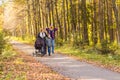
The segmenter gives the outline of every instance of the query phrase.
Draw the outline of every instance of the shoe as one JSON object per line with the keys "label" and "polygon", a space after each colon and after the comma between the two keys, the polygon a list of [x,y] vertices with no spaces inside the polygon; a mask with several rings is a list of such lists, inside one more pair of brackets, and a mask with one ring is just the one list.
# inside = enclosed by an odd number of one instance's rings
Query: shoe
{"label": "shoe", "polygon": [[42,54],[40,56],[42,57],[46,54]]}
{"label": "shoe", "polygon": [[51,55],[49,54],[48,54],[49,56]]}

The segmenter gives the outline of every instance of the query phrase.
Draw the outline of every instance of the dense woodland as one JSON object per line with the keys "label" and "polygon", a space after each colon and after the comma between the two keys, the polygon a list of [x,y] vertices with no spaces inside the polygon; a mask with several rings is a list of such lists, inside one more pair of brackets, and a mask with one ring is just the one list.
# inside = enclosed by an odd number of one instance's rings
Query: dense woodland
{"label": "dense woodland", "polygon": [[[22,37],[23,39],[26,37],[35,37],[38,33],[40,29],[41,28],[45,28],[50,26],[51,25],[58,28],[58,31],[56,35],[56,43],[60,45],[62,45],[66,43],[70,43],[74,45],[72,46],[91,46],[96,47],[97,45],[101,45],[102,47],[102,49],[107,48],[111,45],[114,47],[112,48],[117,48],[113,45],[118,45],[120,42],[120,0],[11,0],[6,4],[4,12],[12,10],[11,14],[6,13],[5,15],[6,15],[4,19],[6,19],[7,22],[4,23],[4,27],[6,27],[10,26],[12,28],[8,28],[12,33],[13,36]],[[12,20],[9,20],[8,17],[12,17]],[[114,51],[114,49],[113,49],[109,51]],[[14,15],[14,19],[13,17]]]}

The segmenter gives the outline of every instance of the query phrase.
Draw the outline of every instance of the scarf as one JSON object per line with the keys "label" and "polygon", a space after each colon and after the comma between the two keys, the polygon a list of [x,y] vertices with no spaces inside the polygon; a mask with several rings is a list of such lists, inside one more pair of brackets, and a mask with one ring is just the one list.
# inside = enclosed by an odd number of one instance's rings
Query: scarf
{"label": "scarf", "polygon": [[45,36],[45,33],[44,32],[40,32],[39,36],[42,38],[46,37]]}

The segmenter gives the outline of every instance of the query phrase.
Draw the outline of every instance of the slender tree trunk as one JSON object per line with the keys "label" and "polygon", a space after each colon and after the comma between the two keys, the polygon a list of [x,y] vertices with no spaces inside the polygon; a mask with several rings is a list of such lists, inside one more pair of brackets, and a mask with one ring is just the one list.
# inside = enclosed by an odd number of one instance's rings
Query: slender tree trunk
{"label": "slender tree trunk", "polygon": [[51,1],[51,5],[52,13],[52,19],[53,25],[55,28],[55,23],[54,12],[54,3],[55,2]]}
{"label": "slender tree trunk", "polygon": [[107,30],[107,22],[106,15],[107,11],[105,10],[107,10],[106,5],[106,0],[104,0],[103,4],[104,6],[103,15],[104,13],[103,17],[104,16],[103,18],[104,22],[104,32],[105,30],[104,34],[105,36],[104,37],[106,41],[108,41]]}
{"label": "slender tree trunk", "polygon": [[[69,21],[70,23],[69,18],[69,6],[68,1],[70,0],[66,0],[67,13],[67,28],[68,28],[67,32],[70,32],[70,24]],[[70,42],[70,34],[68,34],[68,38]]]}
{"label": "slender tree trunk", "polygon": [[64,33],[65,37],[65,41],[67,41],[67,33],[66,20],[66,16],[65,11],[66,13],[65,8],[65,0],[63,0],[63,8],[64,20],[64,27],[65,35]]}
{"label": "slender tree trunk", "polygon": [[114,42],[115,38],[115,37],[114,34],[115,36],[114,32],[113,23],[112,18],[113,20],[112,13],[112,1],[110,0],[111,1],[107,1],[107,21],[109,34],[110,42]]}
{"label": "slender tree trunk", "polygon": [[40,1],[42,0],[39,0],[38,6],[39,4],[38,13],[38,19],[39,29],[42,25],[41,20],[41,2]]}
{"label": "slender tree trunk", "polygon": [[55,9],[57,18],[58,26],[59,24],[60,33],[60,37],[63,41],[63,36],[62,27],[59,19],[57,6],[57,2],[58,0],[55,1],[55,7],[56,5]]}
{"label": "slender tree trunk", "polygon": [[80,27],[81,22],[80,18],[82,17],[80,17],[81,11],[80,6],[81,8],[80,4],[81,6],[80,0],[78,0],[78,31],[79,35],[77,36],[81,37],[81,25]]}
{"label": "slender tree trunk", "polygon": [[116,0],[112,0],[112,3],[114,14],[116,20],[116,24],[117,30],[119,37],[118,38],[118,42],[120,42],[120,26],[118,16],[119,18],[118,13],[118,11],[116,5]]}
{"label": "slender tree trunk", "polygon": [[50,0],[48,0],[48,8],[49,12],[48,10],[49,14],[49,18],[50,24],[48,25],[51,25],[52,24],[51,19],[51,7]]}
{"label": "slender tree trunk", "polygon": [[34,33],[35,37],[37,34],[37,26],[36,19],[36,15],[35,4],[35,0],[32,0],[33,12],[33,22],[34,20],[33,25],[35,35]]}
{"label": "slender tree trunk", "polygon": [[104,13],[104,8],[103,1],[101,0],[99,0],[99,30],[100,40],[100,44],[104,39],[104,16],[103,18],[104,14],[103,11]]}
{"label": "slender tree trunk", "polygon": [[31,30],[32,32],[31,27],[31,19],[30,10],[30,6],[29,1],[31,0],[26,0],[27,4],[27,16],[28,14],[27,19],[28,17],[27,21],[28,19],[27,26],[28,26],[27,29],[27,34],[33,35],[32,34]]}
{"label": "slender tree trunk", "polygon": [[93,6],[94,10],[93,21],[93,31],[92,36],[93,34],[93,40],[95,46],[97,43],[97,10],[96,5],[97,7],[97,1],[95,0],[93,0]]}
{"label": "slender tree trunk", "polygon": [[88,46],[89,44],[88,33],[87,20],[87,14],[86,9],[87,11],[86,6],[86,0],[81,0],[82,2],[82,20],[83,32],[83,40]]}

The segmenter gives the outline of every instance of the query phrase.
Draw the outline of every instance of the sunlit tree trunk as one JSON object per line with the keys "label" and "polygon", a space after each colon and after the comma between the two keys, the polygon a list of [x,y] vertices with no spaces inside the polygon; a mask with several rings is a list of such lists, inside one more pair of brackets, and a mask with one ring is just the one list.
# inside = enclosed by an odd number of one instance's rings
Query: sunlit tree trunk
{"label": "sunlit tree trunk", "polygon": [[66,5],[65,7],[65,0],[63,0],[63,4],[61,5],[63,5],[63,9],[64,19],[64,29],[65,41],[67,41],[67,31],[66,20],[66,16],[65,11],[66,13],[65,9]]}
{"label": "sunlit tree trunk", "polygon": [[116,6],[116,0],[112,0],[113,9],[116,22],[117,31],[119,36],[118,38],[118,42],[120,42],[120,25],[118,17],[119,17],[118,14],[118,10]]}
{"label": "sunlit tree trunk", "polygon": [[114,35],[115,31],[113,30],[115,30],[113,26],[113,19],[112,14],[113,16],[112,11],[112,1],[110,0],[108,1],[107,2],[107,22],[109,34],[110,42],[114,42],[115,38],[115,33]]}
{"label": "sunlit tree trunk", "polygon": [[60,37],[63,41],[63,35],[62,28],[59,17],[58,13],[57,4],[58,0],[56,0],[55,3],[55,9],[56,13],[57,21],[59,27],[60,33],[59,31],[60,35]]}
{"label": "sunlit tree trunk", "polygon": [[78,35],[80,38],[78,39],[81,39],[81,18],[80,14],[81,16],[81,4],[80,0],[78,0],[78,16],[77,14],[78,18],[77,16],[78,20],[78,31],[79,35]]}
{"label": "sunlit tree trunk", "polygon": [[[69,11],[69,0],[66,0],[67,13],[67,25],[66,25],[68,29],[67,28],[68,34],[70,31],[70,27],[69,14],[70,14]],[[70,40],[70,35],[69,33],[68,36],[69,42]]]}
{"label": "sunlit tree trunk", "polygon": [[88,46],[89,44],[88,33],[87,20],[87,14],[86,9],[87,11],[86,6],[86,0],[81,0],[82,4],[82,16],[81,14],[82,18],[82,22],[83,32],[83,38],[84,44],[85,42]]}
{"label": "sunlit tree trunk", "polygon": [[97,4],[97,0],[93,0],[93,23],[92,28],[93,26],[92,30],[93,28],[92,33],[93,37],[92,35],[93,41],[95,46],[96,45],[98,40],[96,39],[98,39],[97,34],[98,31],[97,28],[98,30],[97,25],[97,6],[96,8]]}
{"label": "sunlit tree trunk", "polygon": [[29,5],[30,0],[26,0],[27,4],[27,21],[28,19],[27,24],[27,34],[31,34],[32,36],[32,33],[31,30],[32,32],[31,28],[32,30],[31,25],[31,21],[30,8],[30,3]]}

